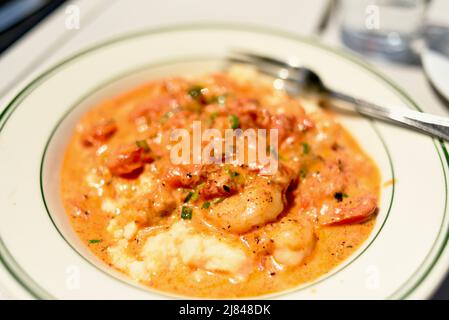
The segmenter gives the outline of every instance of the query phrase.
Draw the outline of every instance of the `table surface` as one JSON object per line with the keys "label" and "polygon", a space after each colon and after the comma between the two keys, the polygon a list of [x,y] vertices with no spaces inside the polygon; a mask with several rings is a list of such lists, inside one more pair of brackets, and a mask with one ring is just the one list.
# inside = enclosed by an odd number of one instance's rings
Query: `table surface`
{"label": "table surface", "polygon": [[[338,10],[334,10],[327,24],[323,27],[322,23],[331,0],[284,0],[280,6],[279,1],[269,0],[234,0],[207,2],[200,0],[177,0],[158,2],[143,0],[130,0],[126,1],[112,0],[72,0],[63,5],[26,35],[22,39],[0,56],[0,112],[8,100],[28,81],[47,68],[64,57],[78,51],[82,48],[121,34],[148,27],[189,22],[235,22],[269,26],[288,31],[315,37],[326,43],[336,47],[342,47],[339,37],[339,17]],[[426,112],[449,116],[449,104],[438,96],[428,81],[422,69],[418,66],[398,65],[380,61],[368,61],[401,86]],[[428,13],[436,21],[449,23],[441,13],[449,11],[449,0],[435,0]],[[80,24],[78,29],[67,28],[67,20],[74,9],[80,12]],[[437,299],[449,299],[449,276],[433,297]],[[0,298],[14,298],[9,295],[0,283]],[[447,10],[443,10],[444,5]]]}

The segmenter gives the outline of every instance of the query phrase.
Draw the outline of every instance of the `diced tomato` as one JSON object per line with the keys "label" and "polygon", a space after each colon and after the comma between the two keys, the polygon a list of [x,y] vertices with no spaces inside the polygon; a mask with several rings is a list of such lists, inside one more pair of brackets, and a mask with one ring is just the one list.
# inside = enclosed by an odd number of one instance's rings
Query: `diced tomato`
{"label": "diced tomato", "polygon": [[241,98],[233,101],[230,107],[231,114],[235,114],[239,119],[240,125],[244,128],[265,128],[269,126],[270,122],[270,115],[268,111],[259,106],[259,102],[255,99]]}
{"label": "diced tomato", "polygon": [[313,122],[307,116],[302,108],[298,107],[298,111],[295,116],[291,116],[284,114],[272,114],[266,109],[259,105],[258,101],[253,99],[243,99],[236,99],[230,107],[231,113],[235,113],[239,119],[242,128],[261,128],[268,129],[277,129],[280,143],[291,134],[308,130],[314,126]]}
{"label": "diced tomato", "polygon": [[341,203],[334,206],[330,205],[327,210],[323,212],[319,216],[319,223],[322,225],[337,225],[357,223],[362,222],[370,218],[377,210],[377,198],[371,195],[364,195],[351,200],[352,199],[348,199]]}
{"label": "diced tomato", "polygon": [[137,106],[130,114],[130,119],[134,121],[135,120],[140,118],[145,117],[153,118],[167,110],[174,104],[177,102],[174,99],[167,95],[164,95],[159,97],[148,100]]}
{"label": "diced tomato", "polygon": [[117,130],[117,126],[115,122],[111,120],[102,119],[87,129],[82,135],[82,141],[84,145],[89,146],[95,145],[97,144],[106,142]]}
{"label": "diced tomato", "polygon": [[204,198],[207,199],[230,196],[238,191],[239,187],[220,165],[209,164],[211,165],[179,165],[168,168],[163,178],[164,181],[170,186],[174,188],[182,187],[185,188],[194,188],[201,184],[201,188],[199,188],[200,195]]}
{"label": "diced tomato", "polygon": [[140,169],[147,163],[153,160],[150,154],[142,148],[135,145],[127,145],[119,148],[111,154],[107,161],[106,165],[112,174],[116,176],[122,176],[130,174]]}
{"label": "diced tomato", "polygon": [[180,187],[191,188],[195,186],[200,180],[201,165],[176,165],[168,168],[167,167],[162,179],[170,186],[176,188]]}
{"label": "diced tomato", "polygon": [[203,167],[202,173],[202,177],[204,182],[204,186],[200,189],[200,193],[202,197],[206,199],[210,199],[220,197],[227,197],[237,192],[240,187],[234,182],[229,173],[225,172],[225,171],[222,167],[215,165],[209,165]]}
{"label": "diced tomato", "polygon": [[295,127],[296,123],[296,119],[294,117],[290,117],[284,114],[280,114],[278,115],[273,115],[270,120],[270,129],[274,129],[278,130],[278,137],[279,141],[283,141],[288,135],[294,132]]}

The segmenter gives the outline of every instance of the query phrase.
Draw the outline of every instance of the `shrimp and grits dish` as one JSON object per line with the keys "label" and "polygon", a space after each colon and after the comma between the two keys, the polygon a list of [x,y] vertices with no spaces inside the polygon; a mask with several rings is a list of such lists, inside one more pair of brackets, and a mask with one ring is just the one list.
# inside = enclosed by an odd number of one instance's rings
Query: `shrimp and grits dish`
{"label": "shrimp and grits dish", "polygon": [[[174,77],[152,81],[93,106],[80,120],[65,152],[61,175],[61,196],[65,209],[78,236],[98,258],[138,283],[163,292],[190,297],[227,298],[252,297],[281,292],[312,281],[329,272],[353,254],[369,236],[374,226],[378,209],[381,176],[376,165],[346,129],[337,122],[333,114],[300,97],[293,97],[272,84],[273,80],[246,66],[235,66],[226,71],[191,77]],[[276,170],[268,173],[264,170],[267,164],[251,161],[244,156],[242,161],[232,161],[236,148],[211,149],[209,162],[173,162],[172,152],[177,142],[172,139],[173,130],[182,129],[192,135],[194,123],[201,123],[201,130],[212,129],[219,133],[264,129],[268,132],[276,132],[276,144],[268,137],[257,139],[266,145],[263,155],[276,160]],[[225,142],[215,137],[215,142],[220,144]]]}

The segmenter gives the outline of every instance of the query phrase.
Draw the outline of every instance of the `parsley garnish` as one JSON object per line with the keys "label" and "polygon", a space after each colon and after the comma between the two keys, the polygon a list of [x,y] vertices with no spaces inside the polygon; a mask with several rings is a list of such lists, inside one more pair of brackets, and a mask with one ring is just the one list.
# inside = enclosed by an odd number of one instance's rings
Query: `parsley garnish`
{"label": "parsley garnish", "polygon": [[192,86],[188,91],[188,93],[192,98],[196,100],[200,98],[202,95],[202,91],[204,88],[200,86],[196,85],[197,86]]}
{"label": "parsley garnish", "polygon": [[208,209],[209,208],[211,203],[208,201],[207,201],[203,203],[202,206],[203,209]]}
{"label": "parsley garnish", "polygon": [[304,143],[302,144],[303,148],[303,154],[308,154],[310,151],[310,145],[306,143]]}
{"label": "parsley garnish", "polygon": [[137,147],[142,148],[145,152],[149,152],[150,150],[150,148],[146,140],[138,140],[140,141],[136,141],[136,143]]}
{"label": "parsley garnish", "polygon": [[189,219],[189,221],[192,217],[192,213],[193,211],[191,207],[183,206],[181,212],[181,218],[184,219]]}
{"label": "parsley garnish", "polygon": [[210,119],[212,122],[215,121],[215,120],[219,114],[217,113],[219,112],[215,111],[210,114]]}
{"label": "parsley garnish", "polygon": [[189,202],[192,197],[194,193],[195,192],[190,191],[187,195],[184,200],[184,204],[185,203]]}
{"label": "parsley garnish", "polygon": [[239,176],[240,174],[239,172],[231,170],[229,167],[230,166],[225,166],[224,169],[225,171],[231,178],[235,178]]}
{"label": "parsley garnish", "polygon": [[218,197],[214,199],[211,201],[211,204],[216,204],[221,202],[225,199],[222,197]]}
{"label": "parsley garnish", "polygon": [[231,128],[233,129],[237,129],[238,128],[240,124],[239,119],[236,115],[229,115],[229,120],[231,124]]}

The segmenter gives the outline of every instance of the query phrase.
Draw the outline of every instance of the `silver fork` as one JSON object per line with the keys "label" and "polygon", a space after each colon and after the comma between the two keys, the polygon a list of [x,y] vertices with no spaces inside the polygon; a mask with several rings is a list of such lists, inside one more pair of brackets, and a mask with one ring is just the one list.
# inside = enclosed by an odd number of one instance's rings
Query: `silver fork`
{"label": "silver fork", "polygon": [[397,124],[449,141],[449,118],[434,115],[400,108],[389,108],[377,105],[362,99],[356,98],[341,92],[338,92],[326,86],[318,75],[313,70],[303,67],[299,67],[277,59],[253,53],[246,52],[238,50],[231,53],[229,60],[234,62],[254,65],[260,72],[281,80],[285,89],[292,95],[297,95],[302,92],[309,92],[321,95],[327,98],[336,99],[353,105],[356,111],[363,115]]}

